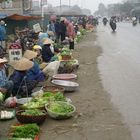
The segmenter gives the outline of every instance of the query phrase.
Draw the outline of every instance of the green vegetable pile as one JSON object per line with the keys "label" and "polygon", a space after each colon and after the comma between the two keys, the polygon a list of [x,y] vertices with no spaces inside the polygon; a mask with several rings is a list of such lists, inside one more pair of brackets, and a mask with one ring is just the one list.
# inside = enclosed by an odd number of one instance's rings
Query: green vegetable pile
{"label": "green vegetable pile", "polygon": [[63,48],[61,52],[62,57],[64,55],[71,55],[71,53],[70,49],[67,48]]}
{"label": "green vegetable pile", "polygon": [[72,112],[74,109],[72,106],[64,103],[52,102],[51,104],[50,102],[49,109],[53,112],[60,113],[64,114]]}
{"label": "green vegetable pile", "polygon": [[58,43],[56,43],[53,45],[57,48],[63,48],[64,46]]}
{"label": "green vegetable pile", "polygon": [[35,109],[31,110],[26,110],[22,113],[20,114],[23,115],[30,115],[35,116],[44,115],[44,114],[41,110]]}
{"label": "green vegetable pile", "polygon": [[44,104],[46,104],[50,101],[66,101],[65,97],[64,96],[61,92],[54,93],[50,92],[45,92],[42,97],[36,97],[31,100],[31,101],[23,105],[23,108],[29,109],[42,108],[46,105]]}
{"label": "green vegetable pile", "polygon": [[6,139],[9,140],[34,140],[30,138],[8,138],[10,139]]}
{"label": "green vegetable pile", "polygon": [[29,138],[34,139],[36,135],[38,135],[40,130],[38,126],[36,125],[38,124],[25,124],[27,125],[16,126],[12,126],[13,130],[13,133],[12,138]]}

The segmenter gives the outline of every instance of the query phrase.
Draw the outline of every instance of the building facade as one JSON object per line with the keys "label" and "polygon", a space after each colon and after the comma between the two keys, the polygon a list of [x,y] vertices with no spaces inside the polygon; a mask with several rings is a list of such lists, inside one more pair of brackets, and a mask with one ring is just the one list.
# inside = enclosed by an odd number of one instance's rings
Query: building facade
{"label": "building facade", "polygon": [[7,0],[9,1],[4,1],[0,3],[0,14],[12,15],[13,14],[19,14],[21,15],[30,13],[32,8],[32,0]]}
{"label": "building facade", "polygon": [[1,14],[5,14],[10,15],[19,13],[17,14],[23,14],[23,10],[22,6],[23,4],[23,0],[10,0],[8,1],[4,1],[0,3],[0,12]]}

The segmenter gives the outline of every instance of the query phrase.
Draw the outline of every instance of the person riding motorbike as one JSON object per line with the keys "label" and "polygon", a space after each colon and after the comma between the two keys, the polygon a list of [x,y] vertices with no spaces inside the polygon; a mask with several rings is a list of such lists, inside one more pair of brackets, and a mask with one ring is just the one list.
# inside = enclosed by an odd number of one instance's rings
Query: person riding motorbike
{"label": "person riding motorbike", "polygon": [[138,18],[134,17],[132,19],[132,25],[135,26],[137,25],[137,19]]}
{"label": "person riding motorbike", "polygon": [[114,33],[117,27],[116,22],[116,17],[111,17],[110,21],[110,25],[113,31]]}
{"label": "person riding motorbike", "polygon": [[106,26],[106,25],[108,21],[106,17],[105,18],[104,16],[103,21],[104,26]]}

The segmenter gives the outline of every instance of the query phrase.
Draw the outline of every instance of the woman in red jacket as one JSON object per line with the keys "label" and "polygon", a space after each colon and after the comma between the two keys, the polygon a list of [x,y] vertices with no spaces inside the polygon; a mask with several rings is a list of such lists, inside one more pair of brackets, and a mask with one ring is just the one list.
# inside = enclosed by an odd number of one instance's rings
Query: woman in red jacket
{"label": "woman in red jacket", "polygon": [[65,23],[67,27],[67,34],[69,38],[69,49],[74,49],[74,42],[75,34],[75,30],[73,25],[70,21],[66,20],[65,19]]}

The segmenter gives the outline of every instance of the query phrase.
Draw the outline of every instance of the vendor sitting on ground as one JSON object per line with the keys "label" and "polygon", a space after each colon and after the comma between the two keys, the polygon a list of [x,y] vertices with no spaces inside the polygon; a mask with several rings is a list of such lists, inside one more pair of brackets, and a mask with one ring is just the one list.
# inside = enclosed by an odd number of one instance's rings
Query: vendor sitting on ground
{"label": "vendor sitting on ground", "polygon": [[54,49],[53,44],[54,42],[50,39],[48,38],[44,40],[42,48],[42,57],[43,61],[48,63],[49,61],[50,63],[51,59],[54,55]]}
{"label": "vendor sitting on ground", "polygon": [[22,96],[28,96],[26,95],[27,93],[28,91],[28,94],[31,94],[32,89],[35,87],[36,83],[37,82],[33,80],[31,81],[27,80],[26,73],[27,70],[33,67],[33,62],[28,60],[27,58],[22,58],[16,62],[13,66],[14,70],[13,74],[10,76],[10,80],[12,80],[14,84],[12,92],[13,96],[19,95]]}
{"label": "vendor sitting on ground", "polygon": [[33,51],[37,53],[37,57],[34,59],[36,63],[37,62],[39,64],[43,63],[42,62],[42,56],[41,55],[42,47],[38,45],[34,45],[33,47]]}
{"label": "vendor sitting on ground", "polygon": [[13,82],[7,78],[5,69],[5,65],[4,67],[5,63],[9,62],[5,59],[1,59],[0,57],[0,93],[1,91],[4,95],[5,93],[5,99],[11,95],[11,93],[13,86]]}
{"label": "vendor sitting on ground", "polygon": [[26,74],[27,78],[27,80],[36,80],[38,82],[46,80],[45,79],[45,77],[43,73],[40,69],[39,64],[38,64],[33,60],[37,57],[37,53],[33,51],[29,50],[26,50],[23,56],[24,57],[33,62],[34,66],[33,64],[33,67],[28,70]]}

